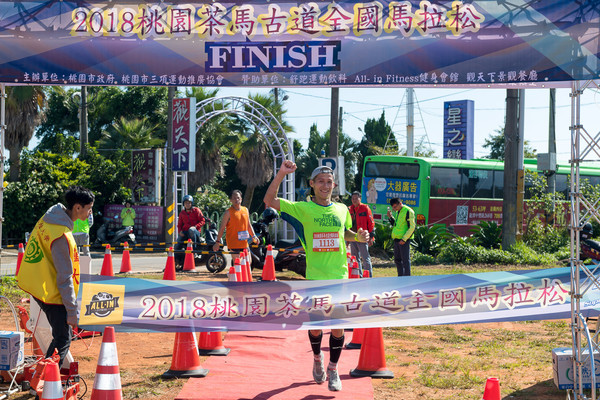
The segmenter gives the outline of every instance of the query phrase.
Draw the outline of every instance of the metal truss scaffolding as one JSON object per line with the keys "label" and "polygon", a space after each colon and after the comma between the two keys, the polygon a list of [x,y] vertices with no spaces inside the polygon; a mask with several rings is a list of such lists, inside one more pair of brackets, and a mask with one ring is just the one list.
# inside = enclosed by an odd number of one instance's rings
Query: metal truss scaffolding
{"label": "metal truss scaffolding", "polygon": [[591,290],[600,290],[600,283],[596,276],[598,265],[585,265],[580,255],[580,234],[582,226],[593,219],[600,222],[599,200],[586,198],[584,187],[585,182],[580,182],[580,167],[587,162],[600,160],[600,132],[593,133],[586,130],[581,119],[580,109],[582,96],[585,90],[599,91],[598,82],[594,81],[576,81],[572,84],[571,97],[571,153],[570,212],[571,216],[570,225],[571,300],[571,327],[573,343],[573,375],[574,389],[567,391],[567,399],[597,399],[597,390],[584,388],[584,377],[591,378],[591,388],[596,388],[596,369],[600,369],[600,365],[595,365],[594,360],[590,355],[598,351],[598,328],[592,338],[580,306],[581,299]]}

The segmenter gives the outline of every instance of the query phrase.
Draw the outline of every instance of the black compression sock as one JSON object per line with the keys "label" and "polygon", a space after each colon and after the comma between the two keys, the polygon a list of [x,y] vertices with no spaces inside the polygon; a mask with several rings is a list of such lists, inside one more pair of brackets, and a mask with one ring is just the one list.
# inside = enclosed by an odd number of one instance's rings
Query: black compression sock
{"label": "black compression sock", "polygon": [[321,351],[321,346],[323,335],[322,330],[318,336],[312,336],[310,332],[310,330],[308,333],[309,339],[314,355],[319,355]]}

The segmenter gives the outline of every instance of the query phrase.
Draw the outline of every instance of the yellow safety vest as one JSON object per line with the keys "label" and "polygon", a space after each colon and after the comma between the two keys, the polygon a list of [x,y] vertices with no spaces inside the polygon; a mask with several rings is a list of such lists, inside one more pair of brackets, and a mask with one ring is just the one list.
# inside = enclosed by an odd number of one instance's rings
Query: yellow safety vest
{"label": "yellow safety vest", "polygon": [[75,294],[78,293],[80,277],[79,254],[72,233],[66,226],[47,223],[40,219],[31,233],[17,277],[17,282],[19,287],[41,301],[48,304],[63,304],[57,283],[57,273],[52,259],[51,246],[54,241],[64,235],[68,239],[70,255],[73,266],[73,283]]}

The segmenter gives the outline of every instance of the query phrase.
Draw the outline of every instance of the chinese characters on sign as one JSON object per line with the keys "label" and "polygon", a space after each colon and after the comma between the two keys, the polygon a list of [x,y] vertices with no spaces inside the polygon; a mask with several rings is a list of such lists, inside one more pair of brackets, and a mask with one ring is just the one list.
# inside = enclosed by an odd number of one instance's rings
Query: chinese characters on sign
{"label": "chinese characters on sign", "polygon": [[444,102],[443,158],[455,159],[472,159],[474,155],[474,102],[471,100],[464,100],[460,101]]}
{"label": "chinese characters on sign", "polygon": [[147,150],[132,150],[132,183],[131,187],[133,191],[134,201],[140,203],[156,203],[160,202],[160,167],[161,161],[160,154],[160,149],[151,149]]}
{"label": "chinese characters on sign", "polygon": [[178,98],[173,100],[173,122],[172,141],[173,145],[172,158],[172,171],[182,171],[195,172],[196,138],[196,98]]}
{"label": "chinese characters on sign", "polygon": [[[134,232],[137,242],[150,242],[162,240],[164,232],[163,223],[163,207],[157,206],[146,206],[134,205],[133,207],[136,213],[134,224]],[[109,222],[108,229],[121,229],[121,224],[120,215],[124,205],[111,204],[104,207],[104,220]]]}
{"label": "chinese characters on sign", "polygon": [[420,192],[421,184],[420,180],[383,178],[364,178],[363,186],[367,188],[366,196],[363,194],[363,199],[365,196],[367,204],[389,204],[391,198],[401,198],[404,204],[411,207],[419,207],[420,201]]}

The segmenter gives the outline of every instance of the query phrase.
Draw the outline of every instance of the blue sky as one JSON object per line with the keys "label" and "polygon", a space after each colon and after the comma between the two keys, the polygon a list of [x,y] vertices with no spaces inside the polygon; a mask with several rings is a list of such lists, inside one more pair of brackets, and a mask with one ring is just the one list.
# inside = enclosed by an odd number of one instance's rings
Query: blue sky
{"label": "blue sky", "polygon": [[[484,140],[497,129],[504,126],[506,89],[428,89],[416,88],[415,93],[415,108],[414,121],[415,142],[422,140],[433,149],[438,156],[442,156],[443,118],[443,102],[455,100],[473,100],[475,108],[475,157],[481,157],[490,153],[483,148]],[[392,128],[401,147],[406,149],[406,103],[405,88],[340,88],[340,105],[344,110],[343,123],[343,131],[356,140],[360,140],[362,135],[358,128],[362,128],[367,119],[380,117],[382,110],[385,110],[386,121]],[[288,97],[286,104],[288,110],[287,117],[295,131],[290,136],[301,141],[305,148],[307,145],[310,126],[315,122],[321,133],[330,127],[330,88],[290,88],[283,89]],[[549,89],[526,89],[525,94],[525,139],[539,153],[548,152]],[[570,157],[570,133],[569,128],[571,124],[570,89],[557,89],[556,122],[556,133],[557,157],[558,161],[568,161]],[[600,129],[600,93],[589,89],[584,92],[581,103],[582,123],[593,137]],[[246,96],[250,93],[266,92],[270,89],[222,88],[218,94],[222,96]]]}

